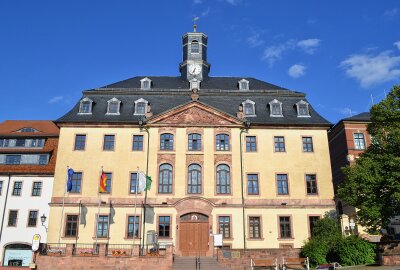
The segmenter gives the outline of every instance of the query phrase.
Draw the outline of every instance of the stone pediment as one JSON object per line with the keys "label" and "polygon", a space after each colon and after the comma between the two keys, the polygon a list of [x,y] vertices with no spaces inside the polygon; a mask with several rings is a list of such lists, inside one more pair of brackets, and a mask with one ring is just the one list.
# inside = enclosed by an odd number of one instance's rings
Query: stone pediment
{"label": "stone pediment", "polygon": [[179,107],[174,108],[168,111],[158,115],[154,116],[147,121],[147,124],[165,126],[236,126],[240,125],[240,126],[244,123],[239,119],[216,109],[199,102],[195,101]]}

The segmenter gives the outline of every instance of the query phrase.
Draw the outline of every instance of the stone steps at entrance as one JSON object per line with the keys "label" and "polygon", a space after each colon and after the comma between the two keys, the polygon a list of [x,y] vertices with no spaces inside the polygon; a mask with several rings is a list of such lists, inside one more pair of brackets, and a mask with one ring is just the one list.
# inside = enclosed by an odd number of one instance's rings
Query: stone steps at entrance
{"label": "stone steps at entrance", "polygon": [[[196,270],[195,257],[175,257],[174,260],[173,266],[173,270]],[[227,269],[219,265],[216,259],[217,258],[209,257],[200,257],[200,269],[209,270],[225,270]]]}

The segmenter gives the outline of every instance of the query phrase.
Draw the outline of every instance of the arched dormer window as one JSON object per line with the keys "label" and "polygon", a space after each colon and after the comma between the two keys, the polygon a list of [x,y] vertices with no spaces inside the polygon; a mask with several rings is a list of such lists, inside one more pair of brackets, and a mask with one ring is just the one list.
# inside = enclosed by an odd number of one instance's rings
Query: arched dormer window
{"label": "arched dormer window", "polygon": [[145,115],[147,111],[148,101],[142,98],[141,98],[135,101],[135,110],[134,115]]}
{"label": "arched dormer window", "polygon": [[140,80],[141,82],[141,89],[146,90],[151,89],[151,85],[152,81],[148,78],[147,77]]}
{"label": "arched dormer window", "polygon": [[79,110],[79,114],[92,114],[92,107],[93,101],[87,97],[84,97],[80,102]]}
{"label": "arched dormer window", "polygon": [[31,127],[25,127],[21,129],[16,132],[37,132],[39,131]]}
{"label": "arched dormer window", "polygon": [[239,89],[240,90],[249,90],[249,81],[245,79],[241,79],[243,80],[238,81]]}
{"label": "arched dormer window", "polygon": [[297,109],[298,117],[310,117],[309,110],[309,103],[303,100],[298,101],[296,104]]}
{"label": "arched dormer window", "polygon": [[193,40],[191,43],[191,53],[199,53],[199,42],[197,40]]}
{"label": "arched dormer window", "polygon": [[256,116],[255,109],[255,102],[252,101],[248,99],[242,103],[244,115],[246,117],[252,117]]}
{"label": "arched dormer window", "polygon": [[269,103],[270,107],[270,117],[283,117],[282,108],[282,102],[281,102],[276,99],[274,99]]}
{"label": "arched dormer window", "polygon": [[108,102],[107,110],[107,114],[114,115],[119,115],[120,113],[120,105],[121,101],[114,97],[106,102]]}

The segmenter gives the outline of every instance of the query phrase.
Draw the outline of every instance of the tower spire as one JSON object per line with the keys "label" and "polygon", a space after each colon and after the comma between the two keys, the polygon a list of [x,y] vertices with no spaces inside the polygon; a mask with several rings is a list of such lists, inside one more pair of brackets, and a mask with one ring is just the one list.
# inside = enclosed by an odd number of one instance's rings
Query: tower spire
{"label": "tower spire", "polygon": [[199,18],[200,17],[194,17],[193,22],[193,32],[197,32],[197,22]]}

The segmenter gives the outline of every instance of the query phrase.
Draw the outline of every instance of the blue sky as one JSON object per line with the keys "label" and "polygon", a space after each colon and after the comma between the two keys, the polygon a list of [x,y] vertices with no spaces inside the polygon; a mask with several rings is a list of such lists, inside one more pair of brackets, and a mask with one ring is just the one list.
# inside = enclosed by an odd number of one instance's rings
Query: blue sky
{"label": "blue sky", "polygon": [[56,119],[68,111],[82,95],[82,90],[94,88],[139,75],[162,75],[175,76],[179,74],[178,65],[181,60],[181,35],[192,30],[192,20],[194,16],[200,17],[198,30],[209,36],[208,61],[212,64],[210,76],[234,76],[253,77],[294,90],[305,92],[308,99],[319,113],[334,123],[353,114],[369,110],[372,100],[378,102],[400,78],[400,1],[293,1],[230,0],[130,1],[85,1],[81,0],[57,1],[41,1],[1,0],[0,5],[0,87],[3,100],[0,110],[0,121],[7,119]]}

